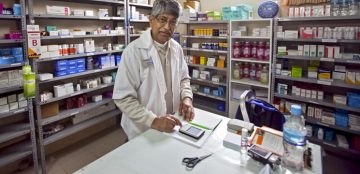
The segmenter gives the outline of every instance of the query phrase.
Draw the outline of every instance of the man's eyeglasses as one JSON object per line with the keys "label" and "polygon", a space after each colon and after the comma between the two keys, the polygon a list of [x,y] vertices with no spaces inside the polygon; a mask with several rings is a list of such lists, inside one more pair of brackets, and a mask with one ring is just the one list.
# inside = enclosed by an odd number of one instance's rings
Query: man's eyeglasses
{"label": "man's eyeglasses", "polygon": [[164,16],[158,16],[156,19],[160,24],[165,25],[167,24],[165,23],[170,23],[168,24],[172,27],[175,27],[178,23],[178,21],[176,20],[168,20],[168,18]]}

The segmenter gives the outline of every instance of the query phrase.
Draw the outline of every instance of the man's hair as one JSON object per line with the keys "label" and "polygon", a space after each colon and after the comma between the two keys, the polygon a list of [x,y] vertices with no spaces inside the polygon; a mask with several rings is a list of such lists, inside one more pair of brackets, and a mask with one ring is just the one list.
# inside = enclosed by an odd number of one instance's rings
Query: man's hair
{"label": "man's hair", "polygon": [[176,0],[155,0],[154,4],[153,2],[153,7],[151,12],[151,16],[157,17],[162,14],[166,13],[175,16],[177,19],[180,15],[182,10],[182,8],[178,1]]}

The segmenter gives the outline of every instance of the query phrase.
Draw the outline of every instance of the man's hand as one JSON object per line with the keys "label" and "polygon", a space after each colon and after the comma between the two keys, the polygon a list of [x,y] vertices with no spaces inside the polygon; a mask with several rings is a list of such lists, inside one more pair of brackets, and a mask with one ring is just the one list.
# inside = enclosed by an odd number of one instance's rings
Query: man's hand
{"label": "man's hand", "polygon": [[181,121],[176,118],[170,115],[168,115],[164,116],[155,118],[153,122],[152,123],[151,128],[158,130],[162,132],[166,132],[168,133],[173,132],[175,126],[177,125],[182,126]]}
{"label": "man's hand", "polygon": [[180,116],[183,116],[186,121],[192,121],[195,115],[194,113],[194,109],[193,107],[191,98],[185,97],[187,98],[184,98],[180,104],[179,111]]}

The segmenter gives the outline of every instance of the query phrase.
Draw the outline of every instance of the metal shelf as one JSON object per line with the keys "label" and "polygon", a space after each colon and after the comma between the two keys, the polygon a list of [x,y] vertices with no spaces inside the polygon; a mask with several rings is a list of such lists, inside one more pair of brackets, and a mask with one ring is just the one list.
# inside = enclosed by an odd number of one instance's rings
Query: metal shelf
{"label": "metal shelf", "polygon": [[21,20],[22,16],[8,15],[0,15],[0,20]]}
{"label": "metal shelf", "polygon": [[360,135],[360,131],[351,130],[351,129],[338,126],[334,125],[331,125],[327,124],[315,119],[307,117],[305,120],[307,123],[315,124],[313,125],[318,125],[330,128],[337,130],[343,131],[344,132],[351,133],[356,135]]}
{"label": "metal shelf", "polygon": [[73,134],[90,127],[97,124],[110,118],[118,115],[121,113],[120,110],[116,109],[116,110],[111,111],[104,114],[91,119],[83,122],[64,129],[64,130],[61,131],[49,137],[44,139],[44,145],[48,145],[52,143],[62,139],[68,136]]}
{"label": "metal shelf", "polygon": [[149,4],[133,3],[129,3],[130,6],[134,6],[148,8],[152,8],[153,6]]}
{"label": "metal shelf", "polygon": [[360,61],[344,59],[334,59],[324,58],[316,57],[300,56],[293,56],[285,55],[287,56],[277,55],[278,60],[279,59],[283,59],[300,60],[316,60],[324,62],[328,62],[341,63],[360,64]]}
{"label": "metal shelf", "polygon": [[294,22],[301,21],[299,22],[306,21],[327,21],[344,20],[360,20],[360,16],[327,16],[323,17],[309,17],[291,18],[278,18],[278,21],[281,22]]}
{"label": "metal shelf", "polygon": [[335,142],[328,142],[321,140],[318,139],[313,137],[307,137],[308,140],[313,143],[320,145],[324,148],[335,153],[341,154],[346,156],[350,155],[351,156],[360,157],[360,151],[355,150],[351,149],[347,149],[340,147],[335,144]]}
{"label": "metal shelf", "polygon": [[194,51],[206,52],[213,53],[219,53],[226,54],[229,53],[225,50],[217,50],[205,49],[193,48],[183,47],[183,50]]}
{"label": "metal shelf", "polygon": [[56,15],[38,14],[34,14],[34,18],[45,19],[56,19],[73,20],[103,20],[108,21],[106,20],[117,21],[122,21],[126,18],[122,17],[107,17],[89,16],[74,16]]}
{"label": "metal shelf", "polygon": [[228,21],[216,20],[218,21],[188,21],[186,22],[182,21],[178,23],[182,24],[226,24],[230,22]]}
{"label": "metal shelf", "polygon": [[231,36],[232,39],[250,39],[265,40],[269,40],[272,38],[268,37],[264,37],[250,36]]}
{"label": "metal shelf", "polygon": [[194,94],[202,96],[207,97],[218,100],[222,101],[226,101],[226,98],[222,97],[215,96],[213,95],[200,92],[196,91],[193,91]]}
{"label": "metal shelf", "polygon": [[22,39],[0,39],[0,44],[13,44],[18,43],[22,43],[25,41]]}
{"label": "metal shelf", "polygon": [[328,107],[341,109],[358,113],[360,113],[360,109],[351,107],[345,105],[337,104],[320,100],[313,99],[301,97],[288,95],[284,95],[276,93],[274,93],[275,98],[276,97],[293,100],[309,103],[317,105],[325,106]]}
{"label": "metal shelf", "polygon": [[231,82],[234,83],[253,86],[264,88],[269,88],[269,85],[264,84],[260,82],[248,79],[244,79],[236,80],[232,79]]}
{"label": "metal shelf", "polygon": [[23,86],[9,86],[11,87],[0,88],[0,94],[11,92],[22,90],[23,90]]}
{"label": "metal shelf", "polygon": [[347,40],[331,39],[303,39],[287,38],[278,38],[277,41],[292,42],[310,42],[327,43],[360,43],[360,40]]}
{"label": "metal shelf", "polygon": [[4,113],[0,113],[0,119],[3,118],[9,117],[14,115],[17,114],[24,113],[28,111],[29,111],[28,108],[29,107],[25,107],[23,108],[22,108],[14,110]]}
{"label": "metal shelf", "polygon": [[183,38],[188,38],[203,39],[220,39],[225,40],[229,38],[225,36],[198,36],[186,35],[182,35]]}
{"label": "metal shelf", "polygon": [[77,35],[61,36],[45,36],[41,37],[41,40],[50,40],[67,39],[71,39],[92,38],[110,37],[115,37],[126,36],[122,34],[98,34],[96,35]]}
{"label": "metal shelf", "polygon": [[31,149],[26,151],[21,151],[10,153],[4,154],[0,154],[0,167],[2,167],[12,163],[18,160],[23,159],[31,155],[32,153]]}
{"label": "metal shelf", "polygon": [[1,65],[0,66],[0,70],[12,68],[16,68],[21,67],[25,64],[23,63],[13,63],[15,64]]}
{"label": "metal shelf", "polygon": [[98,69],[85,71],[85,72],[69,75],[59,77],[55,77],[55,78],[43,81],[39,81],[39,84],[43,84],[56,81],[72,78],[77,77],[88,75],[101,72],[104,72],[117,69],[119,67],[109,67],[111,68]]}
{"label": "metal shelf", "polygon": [[148,20],[140,20],[134,19],[130,19],[130,22],[132,22],[136,23],[134,22],[139,23],[147,23],[150,21]]}
{"label": "metal shelf", "polygon": [[30,133],[30,127],[29,123],[24,123],[26,124],[16,124],[8,126],[1,128],[0,129],[0,144],[8,141],[22,136]]}
{"label": "metal shelf", "polygon": [[220,111],[216,109],[213,107],[211,107],[211,105],[204,104],[204,105],[197,103],[199,102],[194,101],[193,104],[194,107],[197,108],[211,112],[219,115],[226,116],[227,116],[226,112]]}
{"label": "metal shelf", "polygon": [[77,1],[71,0],[52,0],[55,1],[63,1],[77,3],[85,3],[89,4],[90,3],[94,4],[107,5],[114,5],[118,4],[119,5],[123,5],[124,3],[123,1],[109,0],[75,0]]}
{"label": "metal shelf", "polygon": [[50,99],[39,103],[40,105],[44,105],[50,103],[61,100],[71,97],[72,97],[83,94],[88,93],[102,89],[109,87],[114,86],[114,83],[110,83],[112,84],[104,84],[97,86],[99,87],[94,88],[84,89],[71,94],[59,97],[52,98]]}
{"label": "metal shelf", "polygon": [[242,62],[255,63],[266,64],[270,64],[270,61],[267,61],[257,60],[253,58],[231,58],[232,61]]}
{"label": "metal shelf", "polygon": [[198,82],[200,82],[214,85],[227,86],[227,84],[226,83],[218,82],[214,82],[209,80],[197,79],[192,78],[191,81]]}
{"label": "metal shelf", "polygon": [[315,79],[305,78],[295,78],[287,76],[275,76],[276,79],[288,80],[301,82],[317,84],[330,86],[341,87],[352,89],[356,89],[358,90],[360,89],[360,85],[347,84],[344,82],[334,80],[332,81],[328,81]]}
{"label": "metal shelf", "polygon": [[227,69],[225,68],[221,68],[209,66],[197,64],[188,64],[188,66],[192,67],[203,68],[216,70],[221,71],[227,71]]}
{"label": "metal shelf", "polygon": [[112,51],[99,52],[89,53],[80,54],[65,56],[53,57],[49,58],[35,59],[36,62],[45,62],[58,60],[62,60],[76,58],[82,57],[93,56],[108,54],[119,53],[123,52],[123,50],[114,50]]}
{"label": "metal shelf", "polygon": [[67,110],[61,111],[58,115],[54,116],[44,119],[41,121],[41,125],[44,126],[60,120],[67,118],[80,113],[90,110],[105,104],[109,103],[113,101],[112,99],[103,99],[103,100],[98,102],[86,104],[86,105],[80,108],[78,108]]}

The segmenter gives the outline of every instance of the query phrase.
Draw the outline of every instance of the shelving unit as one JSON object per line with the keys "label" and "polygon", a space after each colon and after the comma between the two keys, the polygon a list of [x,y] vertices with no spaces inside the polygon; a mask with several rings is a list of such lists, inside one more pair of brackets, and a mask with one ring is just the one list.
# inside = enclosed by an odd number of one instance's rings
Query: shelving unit
{"label": "shelving unit", "polygon": [[[230,34],[229,49],[230,47],[229,56],[231,59],[229,67],[230,74],[229,79],[230,83],[229,91],[230,90],[229,96],[231,108],[236,109],[231,111],[230,115],[235,115],[237,109],[239,104],[240,94],[246,90],[251,89],[255,91],[258,98],[268,101],[270,100],[270,94],[271,90],[270,85],[271,78],[272,54],[272,37],[273,19],[255,19],[251,20],[236,20],[230,22]],[[268,41],[270,45],[269,54],[269,60],[266,60],[254,58],[245,58],[245,56],[241,56],[240,58],[234,58],[234,46],[235,42],[243,43],[248,42],[252,43],[257,42],[257,43],[261,42],[265,43],[265,46]],[[264,84],[259,81],[248,78],[240,77],[238,79],[234,76],[234,72],[235,66],[239,66],[239,70],[240,71],[244,72],[244,68],[245,63],[249,65],[248,71],[250,76],[250,68],[253,63],[256,67],[257,71],[259,65],[268,67],[268,83]],[[255,37],[252,32],[255,28],[266,28],[271,29],[266,36],[264,35],[259,36],[255,35]],[[246,27],[246,31],[243,36],[235,35],[233,31],[237,31],[240,26]],[[264,55],[266,49],[264,46]],[[243,69],[240,68],[241,66]],[[251,47],[250,50],[251,53]]]}
{"label": "shelving unit", "polygon": [[[226,91],[226,95],[222,96],[215,96],[211,94],[204,93],[203,91],[193,91],[194,97],[194,101],[193,105],[198,108],[206,110],[210,112],[216,113],[223,116],[228,116],[228,90],[229,92],[228,83],[228,75],[229,59],[227,50],[216,50],[208,49],[192,48],[190,43],[213,42],[228,42],[228,36],[206,36],[194,35],[190,30],[203,28],[214,29],[228,29],[228,21],[191,21],[189,22],[179,22],[179,24],[186,24],[186,33],[182,33],[181,38],[186,41],[187,45],[183,45],[183,49],[186,55],[191,56],[202,56],[209,57],[213,55],[220,56],[218,55],[226,56],[225,68],[221,68],[203,65],[197,64],[188,63],[190,75],[194,69],[199,70],[206,70],[211,72],[211,76],[216,74],[221,75],[225,78],[220,82],[214,82],[209,79],[208,80],[191,78],[191,85],[200,85],[202,89],[202,87],[209,87],[213,90],[219,87],[224,87]],[[217,109],[218,104],[225,104],[225,111],[221,111]]]}
{"label": "shelving unit", "polygon": [[[351,107],[347,105],[335,104],[329,94],[335,94],[346,95],[347,92],[351,92],[360,93],[360,85],[348,84],[344,81],[328,79],[330,80],[324,80],[313,78],[307,78],[306,71],[310,61],[317,61],[320,63],[320,67],[324,67],[331,70],[336,65],[341,65],[351,69],[359,69],[360,61],[338,58],[332,59],[321,57],[278,55],[274,50],[274,60],[273,65],[281,64],[290,70],[293,65],[301,66],[303,70],[302,78],[296,78],[289,76],[284,76],[276,73],[276,66],[273,66],[272,73],[274,74],[272,81],[271,88],[274,89],[271,96],[273,102],[283,101],[287,101],[306,104],[306,107],[310,107],[308,106],[325,109],[327,111],[333,111],[337,109],[343,110],[351,114],[359,116],[360,112],[360,108]],[[353,130],[348,127],[328,124],[311,117],[306,117],[306,124],[325,129],[326,130],[334,130],[334,140],[330,142],[312,137],[308,138],[310,142],[321,145],[325,150],[334,153],[344,156],[358,156],[353,159],[359,159],[360,151],[352,149],[351,140],[352,137],[360,135],[360,131]],[[335,17],[290,18],[280,18],[275,21],[275,28],[282,25],[284,30],[297,30],[301,27],[332,27],[355,26],[359,26],[360,16],[353,16]],[[354,51],[360,48],[360,40],[328,39],[300,39],[278,38],[275,33],[274,42],[274,49],[277,50],[278,46],[285,46],[288,48],[294,48],[298,45],[319,45],[342,46],[345,52],[348,50]],[[325,96],[323,100],[303,97],[292,95],[291,87],[294,83],[301,84],[305,87],[316,87],[324,92]],[[340,148],[337,144],[335,135],[337,134],[344,135],[348,140],[351,149]],[[278,83],[291,85],[286,95],[278,93],[277,88]],[[307,116],[307,108],[304,115]]]}
{"label": "shelving unit", "polygon": [[[95,103],[90,101],[91,96],[99,94],[105,91],[112,91],[114,83],[99,85],[93,88],[86,88],[82,87],[82,89],[73,93],[59,97],[52,98],[42,102],[40,95],[43,91],[52,91],[53,86],[70,82],[76,84],[81,79],[89,79],[103,75],[109,75],[113,72],[117,71],[118,67],[110,67],[108,68],[87,70],[80,73],[57,77],[44,81],[40,81],[37,77],[36,84],[35,111],[36,111],[38,139],[39,143],[39,154],[41,165],[41,172],[46,174],[46,154],[45,147],[51,144],[56,143],[61,140],[92,126],[93,126],[115,117],[117,123],[120,119],[121,113],[118,109],[111,110],[85,121],[78,123],[70,123],[70,119],[79,114],[84,113],[102,106],[113,104],[113,100],[109,98],[103,98],[103,100]],[[109,9],[109,17],[97,17],[97,11],[95,10],[95,16],[65,16],[42,14],[43,12],[33,11],[40,8],[33,8],[37,0],[29,0],[28,6],[29,10],[29,19],[32,24],[39,24],[42,31],[48,20],[59,21],[56,25],[61,28],[62,25],[78,27],[77,22],[84,20],[84,26],[80,29],[87,28],[98,28],[104,25],[109,25],[111,29],[123,26],[125,30],[125,34],[111,34],[59,36],[45,36],[41,37],[41,42],[46,44],[54,44],[73,43],[82,39],[93,38],[96,45],[109,43],[116,44],[123,44],[125,45],[129,43],[129,35],[128,28],[130,21],[127,15],[128,5],[128,0],[123,1],[105,0],[80,0],[76,1],[66,0],[48,0],[45,2],[59,1],[63,1],[63,6],[71,6],[76,4],[77,8],[82,9],[77,6],[83,5],[95,9],[101,4],[101,8],[105,8]],[[123,50],[113,50],[109,51],[104,51],[63,56],[35,59],[31,62],[35,73],[50,73],[54,72],[54,63],[59,60],[69,60],[79,58],[85,58],[86,60],[90,57],[115,54],[121,54]],[[65,110],[60,110],[58,114],[54,116],[44,118],[42,112],[42,108],[48,105],[56,102],[60,104],[64,103],[67,99],[85,94],[88,96],[88,102],[83,107]],[[67,126],[62,130],[54,134],[45,136],[44,132],[45,128],[60,124],[62,122],[69,122],[72,126]],[[117,8],[124,8],[124,14],[117,16]]]}
{"label": "shelving unit", "polygon": [[[35,125],[31,99],[26,101],[28,107],[17,108],[19,109],[13,109],[7,112],[0,113],[0,122],[2,122],[0,129],[0,142],[1,146],[0,151],[0,169],[3,172],[12,172],[7,169],[3,170],[4,167],[7,168],[12,165],[20,165],[21,162],[26,161],[32,164],[34,169],[33,173],[37,173],[39,169],[37,147],[35,131]],[[23,62],[15,63],[8,65],[0,65],[0,71],[20,70],[23,65],[28,65],[29,63],[27,57],[27,40],[26,27],[25,4],[26,0],[19,0],[17,1],[6,1],[5,4],[10,3],[9,6],[13,3],[19,3],[21,6],[21,16],[7,15],[0,15],[0,23],[7,22],[15,23],[16,29],[20,31],[23,36],[23,39],[17,39],[13,40],[5,39],[0,39],[0,47],[2,48],[23,47]],[[0,88],[0,97],[6,97],[13,94],[23,93],[23,85],[16,85],[7,87]],[[15,117],[15,120],[11,119]],[[9,169],[13,171],[13,168]]]}
{"label": "shelving unit", "polygon": [[128,44],[132,41],[136,39],[141,35],[139,31],[144,31],[149,27],[149,22],[148,20],[140,19],[142,20],[137,19],[133,19],[131,15],[132,11],[131,13],[133,7],[137,9],[135,10],[138,11],[146,16],[150,15],[152,7],[152,5],[150,5],[150,0],[148,0],[148,4],[134,3],[130,2],[130,0],[126,0],[125,3],[126,9],[128,13],[126,13],[130,16],[127,16],[127,24],[128,24],[126,28],[127,28],[128,35],[127,36],[127,40],[126,44]]}

